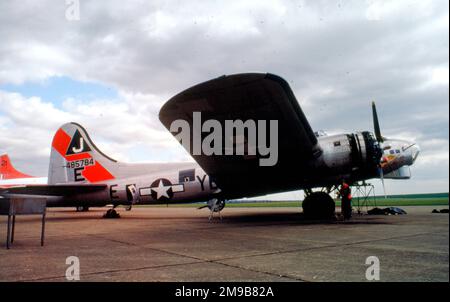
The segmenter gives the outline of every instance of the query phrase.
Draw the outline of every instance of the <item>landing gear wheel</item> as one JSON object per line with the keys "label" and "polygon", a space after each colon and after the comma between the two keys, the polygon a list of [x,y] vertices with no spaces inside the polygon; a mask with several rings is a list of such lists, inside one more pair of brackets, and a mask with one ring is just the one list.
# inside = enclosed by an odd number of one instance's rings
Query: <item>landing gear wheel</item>
{"label": "landing gear wheel", "polygon": [[208,203],[208,208],[213,212],[220,212],[225,206],[225,201],[223,200],[217,199],[213,199],[212,201]]}
{"label": "landing gear wheel", "polygon": [[207,205],[210,211],[209,222],[213,217],[214,212],[218,212],[219,214],[220,220],[222,220],[221,212],[225,206],[225,201],[221,199],[213,198],[215,199],[210,200]]}
{"label": "landing gear wheel", "polygon": [[120,218],[120,216],[115,209],[109,209],[103,216],[103,218]]}
{"label": "landing gear wheel", "polygon": [[311,219],[331,219],[335,218],[335,205],[334,201],[330,196],[330,195],[324,192],[313,192],[305,198],[302,204],[304,214],[306,218]]}

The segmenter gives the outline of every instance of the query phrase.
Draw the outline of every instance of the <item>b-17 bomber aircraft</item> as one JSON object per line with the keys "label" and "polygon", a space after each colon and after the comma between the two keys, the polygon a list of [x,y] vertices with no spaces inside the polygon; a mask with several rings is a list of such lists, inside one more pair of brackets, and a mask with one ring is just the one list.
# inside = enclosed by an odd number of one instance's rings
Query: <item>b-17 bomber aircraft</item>
{"label": "b-17 bomber aircraft", "polygon": [[[367,131],[321,136],[315,134],[287,82],[280,77],[272,74],[247,73],[220,77],[194,86],[173,97],[162,106],[159,115],[160,121],[182,144],[194,159],[196,163],[153,163],[141,164],[121,163],[107,156],[98,149],[82,126],[75,123],[67,123],[58,129],[52,141],[47,185],[24,185],[0,189],[0,196],[20,198],[27,195],[46,196],[48,207],[100,207],[111,204],[115,207],[121,205],[131,209],[132,205],[206,202],[212,213],[222,210],[227,200],[303,189],[305,193],[303,204],[304,214],[313,217],[329,217],[334,215],[335,205],[329,193],[344,179],[351,184],[360,181],[375,178],[392,178],[405,179],[410,177],[409,167],[414,163],[421,149],[413,142],[385,138],[381,135],[375,104],[372,104],[375,133]],[[213,132],[237,121],[246,126],[246,132],[233,131],[225,133],[221,140],[210,140]],[[227,140],[232,142],[231,147],[236,148],[241,144],[247,152],[234,153],[227,149]],[[267,153],[267,141],[276,145],[276,156]],[[256,126],[257,133],[256,144],[250,136],[251,125]],[[216,152],[203,152],[197,146],[199,142],[203,146],[212,147]],[[114,208],[106,212],[110,216],[115,213]],[[190,129],[187,136],[179,130]],[[198,117],[208,122],[199,124]],[[324,189],[315,192],[315,188]]]}

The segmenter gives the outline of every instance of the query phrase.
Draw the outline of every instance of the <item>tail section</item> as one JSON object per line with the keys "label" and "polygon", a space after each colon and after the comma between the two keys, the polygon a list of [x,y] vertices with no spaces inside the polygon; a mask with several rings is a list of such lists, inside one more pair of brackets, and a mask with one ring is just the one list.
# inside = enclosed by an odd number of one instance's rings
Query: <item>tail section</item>
{"label": "tail section", "polygon": [[9,156],[6,154],[4,154],[0,156],[0,180],[5,179],[9,179],[28,178],[32,178],[35,177],[21,172],[15,169],[11,162]]}
{"label": "tail section", "polygon": [[67,123],[60,127],[55,134],[53,139],[52,144],[49,168],[48,184],[73,183],[100,183],[115,179],[114,173],[117,168],[118,163],[114,160],[102,153],[95,145],[84,128],[80,125],[76,123]]}

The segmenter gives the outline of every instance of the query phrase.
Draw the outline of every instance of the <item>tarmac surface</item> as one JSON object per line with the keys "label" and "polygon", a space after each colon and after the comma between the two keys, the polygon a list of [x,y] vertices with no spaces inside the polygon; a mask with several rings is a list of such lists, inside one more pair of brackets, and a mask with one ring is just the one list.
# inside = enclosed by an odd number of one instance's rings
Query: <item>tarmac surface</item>
{"label": "tarmac surface", "polygon": [[40,216],[17,216],[15,240],[10,250],[6,250],[6,216],[0,216],[0,281],[64,281],[67,268],[66,258],[70,256],[80,257],[80,281],[366,281],[366,257],[377,256],[380,262],[380,281],[449,281],[449,214],[431,214],[433,207],[417,207],[402,207],[409,214],[397,216],[383,216],[355,215],[351,221],[318,222],[304,220],[298,208],[224,208],[222,222],[217,216],[210,223],[208,219],[209,211],[183,207],[135,208],[128,212],[122,209],[118,210],[122,217],[118,219],[102,219],[105,208],[76,213],[73,209],[48,209],[47,217],[45,246],[40,246]]}

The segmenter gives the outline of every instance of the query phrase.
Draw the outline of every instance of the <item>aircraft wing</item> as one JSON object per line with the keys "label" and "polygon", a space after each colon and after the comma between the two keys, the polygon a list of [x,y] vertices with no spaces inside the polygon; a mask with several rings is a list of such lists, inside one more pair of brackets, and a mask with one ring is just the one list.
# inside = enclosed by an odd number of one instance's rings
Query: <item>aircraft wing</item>
{"label": "aircraft wing", "polygon": [[[225,120],[242,120],[267,121],[265,129],[269,130],[269,120],[278,120],[278,155],[276,164],[272,166],[260,166],[260,159],[268,156],[256,155],[203,155],[195,155],[192,150],[187,150],[208,175],[213,179],[226,198],[232,198],[262,195],[270,192],[281,191],[298,188],[299,180],[298,171],[312,163],[322,152],[318,144],[317,139],[287,82],[278,76],[271,74],[250,73],[224,76],[199,84],[184,91],[175,96],[165,103],[159,114],[160,120],[169,131],[173,121],[181,119],[189,123],[191,130],[190,146],[193,146],[192,130],[194,112],[201,112],[202,122],[211,119],[219,121],[221,125],[225,125]],[[203,133],[202,138],[209,134]],[[266,139],[267,146],[270,140]],[[175,136],[179,133],[171,133]]]}
{"label": "aircraft wing", "polygon": [[17,186],[5,188],[0,188],[0,195],[16,194],[31,195],[56,196],[66,196],[76,194],[89,193],[103,190],[107,188],[107,185],[102,184],[98,185],[86,184],[66,184],[62,185],[33,185]]}

